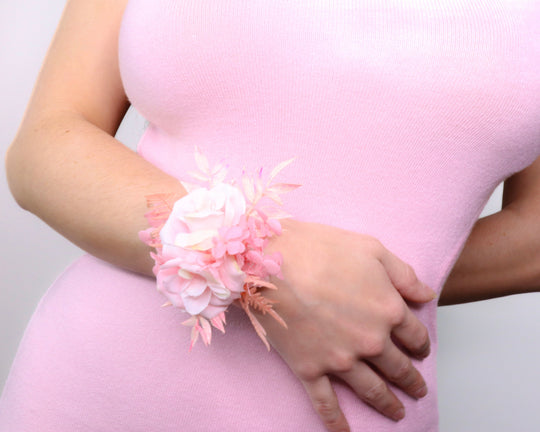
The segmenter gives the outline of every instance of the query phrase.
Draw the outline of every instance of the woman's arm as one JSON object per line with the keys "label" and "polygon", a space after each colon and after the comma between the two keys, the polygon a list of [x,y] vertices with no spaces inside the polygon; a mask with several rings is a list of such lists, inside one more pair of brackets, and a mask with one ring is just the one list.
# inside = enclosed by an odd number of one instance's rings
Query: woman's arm
{"label": "woman's arm", "polygon": [[19,205],[35,214],[74,243],[93,254],[110,262],[137,272],[151,274],[150,249],[138,240],[137,232],[147,226],[143,216],[146,211],[145,195],[166,192],[182,195],[186,192],[177,180],[164,173],[113,138],[116,131],[129,105],[119,76],[117,45],[120,22],[127,0],[70,0],[67,5],[40,73],[23,120],[6,158],[6,169],[11,190]]}
{"label": "woman's arm", "polygon": [[439,300],[439,305],[447,305],[474,301],[514,294],[537,291],[540,289],[540,157],[532,165],[508,179],[504,184],[503,206],[500,212],[481,219],[476,224],[462,252],[445,285]]}

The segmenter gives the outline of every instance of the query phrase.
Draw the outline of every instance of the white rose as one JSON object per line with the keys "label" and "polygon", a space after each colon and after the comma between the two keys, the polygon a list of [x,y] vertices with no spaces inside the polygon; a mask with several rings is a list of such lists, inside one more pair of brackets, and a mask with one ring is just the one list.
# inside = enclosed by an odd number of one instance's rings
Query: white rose
{"label": "white rose", "polygon": [[169,218],[160,231],[161,244],[172,244],[183,248],[202,251],[211,249],[213,245],[212,238],[218,235],[219,228],[236,225],[246,210],[246,203],[242,192],[231,184],[221,183],[209,190],[204,188],[196,189],[176,202]]}

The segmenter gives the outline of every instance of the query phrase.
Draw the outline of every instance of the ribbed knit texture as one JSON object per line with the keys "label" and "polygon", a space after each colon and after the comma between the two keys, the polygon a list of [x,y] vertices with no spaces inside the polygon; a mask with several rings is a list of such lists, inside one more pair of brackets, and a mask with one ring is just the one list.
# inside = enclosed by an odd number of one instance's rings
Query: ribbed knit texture
{"label": "ribbed knit texture", "polygon": [[[198,144],[213,162],[226,158],[234,175],[245,169],[269,168],[295,155],[296,161],[280,175],[283,180],[304,185],[285,197],[285,208],[301,220],[315,221],[373,235],[404,260],[413,265],[421,279],[439,291],[487,197],[501,180],[529,165],[540,153],[540,5],[539,1],[493,0],[474,1],[230,0],[131,0],[126,11],[120,38],[120,67],[125,88],[132,104],[151,122],[139,145],[140,154],[164,170],[179,177],[193,169],[193,149]],[[87,256],[68,269],[42,300],[26,333],[0,404],[0,431],[44,431],[324,431],[302,387],[275,352],[267,353],[240,312],[231,310],[226,336],[217,335],[210,348],[199,346],[187,354],[188,329],[179,325],[185,317],[176,310],[159,308],[162,301],[151,280],[127,273]],[[430,330],[434,354],[417,365],[428,382],[429,396],[418,402],[396,391],[405,404],[407,417],[397,424],[368,409],[348,388],[336,383],[338,395],[354,432],[437,432],[436,368],[436,308],[434,303],[415,311]]]}

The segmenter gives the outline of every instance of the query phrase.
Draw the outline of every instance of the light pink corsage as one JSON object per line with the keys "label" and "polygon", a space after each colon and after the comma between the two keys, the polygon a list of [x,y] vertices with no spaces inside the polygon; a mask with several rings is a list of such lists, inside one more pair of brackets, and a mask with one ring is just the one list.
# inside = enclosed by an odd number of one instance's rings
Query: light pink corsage
{"label": "light pink corsage", "polygon": [[285,161],[276,166],[264,183],[262,167],[254,178],[243,174],[239,185],[232,181],[225,181],[227,170],[223,163],[211,168],[206,157],[196,147],[195,158],[199,172],[190,173],[197,183],[181,182],[189,193],[171,205],[173,195],[159,194],[146,197],[150,211],[145,215],[151,227],[139,233],[140,239],[157,250],[152,254],[155,264],[153,270],[157,280],[157,288],[169,301],[163,305],[178,307],[192,316],[182,324],[192,326],[190,350],[200,335],[206,346],[211,343],[211,326],[225,332],[225,312],[231,303],[237,301],[245,311],[259,336],[269,349],[265,330],[250,309],[270,314],[285,328],[285,323],[272,307],[273,302],[260,294],[259,288],[278,289],[269,280],[270,276],[282,277],[281,270],[282,257],[280,253],[265,254],[263,250],[272,236],[282,234],[279,219],[290,217],[275,204],[282,205],[280,194],[296,189],[299,184],[271,183],[278,173],[294,159]]}

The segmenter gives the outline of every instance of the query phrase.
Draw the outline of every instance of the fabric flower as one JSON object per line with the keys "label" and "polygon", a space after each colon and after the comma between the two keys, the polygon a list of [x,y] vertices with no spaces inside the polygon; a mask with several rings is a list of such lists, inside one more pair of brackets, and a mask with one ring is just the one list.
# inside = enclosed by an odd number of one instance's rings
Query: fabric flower
{"label": "fabric flower", "polygon": [[158,290],[164,294],[174,306],[178,307],[193,315],[200,315],[209,319],[224,311],[233,300],[238,299],[243,291],[245,276],[233,256],[224,256],[217,262],[210,252],[214,244],[213,239],[218,236],[220,229],[229,228],[238,223],[246,208],[245,200],[241,191],[229,184],[221,183],[210,189],[200,188],[185,196],[176,202],[169,217],[159,233],[163,247],[158,268],[156,273]]}
{"label": "fabric flower", "polygon": [[198,250],[206,250],[211,249],[213,245],[212,238],[218,235],[220,227],[229,227],[237,224],[246,210],[246,203],[242,191],[229,184],[221,183],[210,189],[200,188],[195,190],[182,198],[175,203],[170,217],[160,231],[161,244],[172,244],[184,248]]}
{"label": "fabric flower", "polygon": [[292,159],[282,162],[272,170],[267,181],[263,183],[262,168],[255,179],[243,174],[240,184],[233,182],[225,182],[226,170],[223,164],[212,167],[204,155],[196,147],[195,158],[199,172],[189,173],[198,183],[181,182],[188,193],[172,205],[174,194],[159,194],[147,196],[149,211],[145,214],[151,227],[138,233],[141,240],[157,251],[151,255],[155,262],[153,269],[157,282],[157,289],[169,300],[165,305],[177,307],[192,316],[182,324],[192,327],[190,350],[200,335],[206,345],[211,344],[212,326],[224,332],[225,312],[230,304],[236,300],[246,313],[262,341],[270,348],[265,336],[266,332],[251,310],[257,310],[264,314],[268,313],[283,326],[288,326],[273,309],[273,301],[262,296],[258,289],[278,289],[269,279],[271,275],[281,278],[282,255],[278,252],[266,254],[264,250],[271,236],[282,234],[279,219],[290,216],[282,211],[261,203],[266,200],[281,204],[280,194],[295,189],[298,185],[271,182],[274,178]]}

